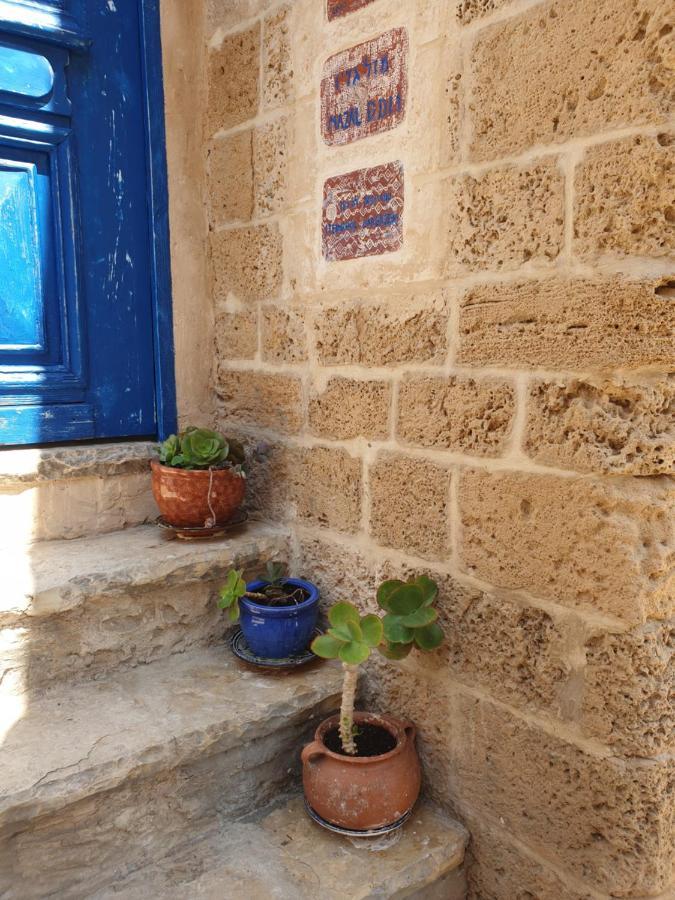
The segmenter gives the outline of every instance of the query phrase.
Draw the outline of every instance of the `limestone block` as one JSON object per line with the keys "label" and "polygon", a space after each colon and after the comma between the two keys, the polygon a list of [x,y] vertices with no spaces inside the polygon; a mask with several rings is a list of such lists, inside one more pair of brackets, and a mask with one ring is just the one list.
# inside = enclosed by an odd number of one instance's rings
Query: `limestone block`
{"label": "limestone block", "polygon": [[376,593],[378,582],[376,576],[376,566],[365,557],[358,549],[347,547],[320,533],[315,528],[311,529],[301,528],[299,538],[301,563],[300,567],[303,572],[311,574],[311,580],[320,588],[322,604],[325,608],[339,601],[346,600],[355,604],[365,612],[377,612]]}
{"label": "limestone block", "polygon": [[598,890],[618,897],[658,894],[669,886],[673,873],[672,793],[675,768],[671,759],[658,762],[628,761],[590,754],[515,717],[509,712],[483,700],[459,695],[453,725],[462,738],[448,743],[447,751],[453,775],[453,792],[468,799],[476,814],[497,818],[507,833],[535,846],[559,868],[566,869]]}
{"label": "limestone block", "polygon": [[[671,46],[668,0],[601,0],[590,5],[551,0],[481,31],[472,51],[473,95],[469,110],[473,123],[472,153],[475,159],[492,159],[521,152],[527,148],[591,134],[604,130],[664,121],[668,115],[672,82],[668,69]],[[468,13],[475,15],[475,6],[493,8],[493,4],[464,2]]]}
{"label": "limestone block", "polygon": [[537,382],[530,387],[525,451],[540,463],[583,471],[613,474],[650,475],[667,474],[675,471],[675,378],[666,376],[660,379],[633,381],[622,379],[595,381],[587,379],[566,379]]}
{"label": "limestone block", "polygon": [[292,471],[291,496],[295,504],[298,517],[314,524],[345,532],[354,532],[359,529],[361,517],[361,497],[362,491],[361,460],[340,449],[324,447],[305,448],[300,454],[299,463]]}
{"label": "limestone block", "polygon": [[447,331],[448,313],[446,300],[442,292],[438,294],[406,297],[399,302],[373,303],[353,303],[322,307],[316,311],[314,326],[317,355],[321,365],[360,364],[374,366],[393,366],[412,362],[439,364],[443,362],[447,351]]}
{"label": "limestone block", "polygon": [[449,551],[450,530],[448,505],[451,473],[448,468],[425,460],[394,453],[382,453],[370,468],[369,479],[371,500],[370,531],[374,539],[384,545],[402,550],[411,555],[440,559],[445,558]]}
{"label": "limestone block", "polygon": [[612,253],[624,256],[666,257],[675,253],[675,185],[673,171],[673,134],[660,134],[656,137],[638,136],[589,148],[575,173],[574,249],[583,259],[598,254]]}
{"label": "limestone block", "polygon": [[582,478],[569,478],[504,471],[496,473],[466,469],[460,473],[459,490],[460,517],[459,552],[467,571],[493,584],[506,588],[524,590],[535,596],[568,606],[600,611],[636,625],[648,618],[671,616],[674,545],[672,538],[674,490],[672,480],[662,477],[648,482],[627,479],[612,483]]}
{"label": "limestone block", "polygon": [[262,356],[264,360],[275,363],[298,363],[307,360],[307,342],[304,324],[304,311],[299,308],[275,306],[261,306],[261,328]]}
{"label": "limestone block", "polygon": [[507,382],[495,379],[476,380],[462,377],[424,377],[412,375],[404,378],[400,385],[399,391],[397,436],[410,444],[439,449],[447,449],[479,455],[496,456],[504,452],[510,433],[515,407],[514,390]]}
{"label": "limestone block", "polygon": [[217,231],[210,235],[215,300],[225,301],[231,293],[237,298],[245,301],[272,300],[279,290],[282,280],[282,239],[276,223]]}
{"label": "limestone block", "polygon": [[585,731],[611,745],[614,752],[634,756],[652,756],[673,752],[675,748],[675,707],[673,703],[673,691],[675,687],[675,620],[664,622],[651,622],[642,628],[626,634],[601,634],[587,641],[582,722]]}
{"label": "limestone block", "polygon": [[140,441],[127,443],[51,446],[35,449],[3,449],[0,455],[0,486],[9,488],[64,479],[91,477],[105,477],[147,473],[150,460],[156,456],[156,443]]}
{"label": "limestone block", "polygon": [[492,169],[478,176],[462,175],[446,181],[449,236],[446,275],[485,270],[506,271],[515,269],[527,262],[546,264],[556,259],[562,249],[564,217],[563,204],[564,180],[556,159],[544,159],[521,166],[510,165]]}
{"label": "limestone block", "polygon": [[361,436],[371,439],[386,439],[389,433],[389,411],[391,404],[392,389],[390,383],[383,381],[365,381],[349,378],[331,377],[323,391],[312,393],[309,402],[309,428],[317,435],[338,440],[345,440]]}
{"label": "limestone block", "polygon": [[300,378],[279,374],[270,374],[253,371],[232,370],[221,364],[218,370],[218,377],[216,391],[221,403],[221,414],[226,420],[268,428],[284,433],[294,433],[299,431],[303,421],[302,398],[302,384]]}
{"label": "limestone block", "polygon": [[229,359],[251,359],[256,355],[258,344],[258,322],[257,311],[255,309],[232,313],[221,311],[217,312],[215,322],[215,337],[217,361],[223,361]]}
{"label": "limestone block", "polygon": [[671,300],[672,287],[655,280],[631,281],[615,278],[588,280],[551,278],[542,280],[486,285],[470,289],[462,299],[460,309],[458,362],[473,365],[558,368],[571,369],[632,367],[672,364],[672,336],[675,331],[675,305]]}
{"label": "limestone block", "polygon": [[237,27],[242,21],[259,15],[267,4],[267,0],[207,0],[206,5],[207,31],[209,35],[218,28],[225,30]]}
{"label": "limestone block", "polygon": [[213,226],[236,220],[248,221],[253,216],[253,181],[252,132],[248,130],[211,142],[207,149],[209,223]]}
{"label": "limestone block", "polygon": [[263,101],[265,108],[275,108],[291,102],[295,92],[294,88],[290,21],[292,10],[291,4],[284,4],[263,20]]}
{"label": "limestone block", "polygon": [[205,119],[205,135],[208,139],[220,130],[231,128],[255,116],[258,112],[260,69],[260,24],[256,23],[248,29],[226,36],[218,47],[209,49],[207,63],[208,95]]}
{"label": "limestone block", "polygon": [[475,20],[488,15],[496,11],[513,2],[513,0],[458,0],[457,7],[457,17],[461,23],[466,25]]}
{"label": "limestone block", "polygon": [[290,132],[288,118],[279,118],[255,129],[253,139],[254,202],[256,216],[266,216],[282,209],[287,199],[288,164],[290,149]]}
{"label": "limestone block", "polygon": [[[268,440],[249,441],[247,445],[247,508],[254,517],[276,522],[288,520],[292,516],[291,501],[291,476],[297,464],[298,449],[279,442]],[[226,426],[230,420],[225,419],[222,427]]]}

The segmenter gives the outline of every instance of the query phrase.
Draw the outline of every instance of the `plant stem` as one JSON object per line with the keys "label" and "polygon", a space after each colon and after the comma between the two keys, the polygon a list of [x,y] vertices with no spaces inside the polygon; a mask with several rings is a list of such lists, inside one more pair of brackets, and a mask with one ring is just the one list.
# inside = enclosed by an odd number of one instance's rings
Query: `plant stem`
{"label": "plant stem", "polygon": [[345,753],[351,755],[357,755],[357,748],[354,740],[353,729],[354,706],[358,675],[358,666],[343,663],[344,676],[340,718],[340,737],[342,746]]}
{"label": "plant stem", "polygon": [[247,592],[243,595],[248,598],[256,600],[258,599],[267,601],[267,596],[263,594],[254,592]]}

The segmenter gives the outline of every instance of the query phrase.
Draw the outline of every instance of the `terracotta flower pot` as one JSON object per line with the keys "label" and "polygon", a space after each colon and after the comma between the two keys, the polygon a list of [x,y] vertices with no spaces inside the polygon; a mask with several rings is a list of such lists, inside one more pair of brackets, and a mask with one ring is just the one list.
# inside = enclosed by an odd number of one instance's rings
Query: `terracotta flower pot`
{"label": "terracotta flower pot", "polygon": [[151,461],[153,495],[162,515],[167,522],[174,526],[195,527],[205,526],[209,521],[215,519],[211,524],[223,524],[229,521],[242,503],[245,494],[246,480],[229,469],[189,470],[165,466],[155,460]]}
{"label": "terracotta flower pot", "polygon": [[390,825],[402,818],[414,806],[420,791],[421,777],[419,760],[415,746],[416,729],[412,723],[398,720],[391,717],[362,712],[354,714],[355,725],[371,724],[386,729],[397,742],[393,750],[378,756],[354,757],[332,752],[324,743],[325,736],[339,725],[338,714],[326,720],[317,728],[314,741],[305,747],[302,754],[304,792],[309,804],[322,818],[336,825],[353,830],[367,830]]}

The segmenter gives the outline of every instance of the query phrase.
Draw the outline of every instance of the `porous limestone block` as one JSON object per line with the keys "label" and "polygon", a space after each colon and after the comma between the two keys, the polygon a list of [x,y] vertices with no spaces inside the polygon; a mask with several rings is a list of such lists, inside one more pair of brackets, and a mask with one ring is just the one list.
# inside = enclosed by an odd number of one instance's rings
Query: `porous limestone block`
{"label": "porous limestone block", "polygon": [[458,361],[467,365],[559,368],[570,369],[633,367],[671,365],[673,352],[672,336],[675,331],[675,307],[672,283],[655,280],[629,281],[618,278],[568,279],[552,278],[479,286],[466,291],[460,306]]}
{"label": "porous limestone block", "polygon": [[574,251],[584,259],[599,254],[615,254],[627,256],[667,257],[675,254],[675,201],[673,185],[673,157],[675,140],[672,133],[653,136],[642,135],[590,147],[575,172],[574,237]]}
{"label": "porous limestone block", "polygon": [[263,59],[262,76],[263,86],[262,91],[264,108],[269,109],[283,106],[292,101],[295,93],[294,87],[291,36],[291,20],[292,8],[289,3],[279,7],[263,19]]}
{"label": "porous limestone block", "polygon": [[675,768],[671,757],[659,761],[627,760],[585,752],[560,737],[555,737],[487,701],[458,694],[451,728],[461,734],[461,740],[449,741],[447,749],[453,795],[465,798],[475,813],[496,818],[508,833],[539,848],[541,854],[599,891],[616,896],[638,896],[658,894],[670,885],[673,873],[672,789]]}
{"label": "porous limestone block", "polygon": [[400,300],[375,303],[349,303],[318,308],[315,313],[314,330],[318,360],[323,365],[360,364],[374,366],[394,366],[414,362],[430,364],[442,364],[447,352],[447,335],[448,317],[447,302],[443,292],[427,296],[411,295]]}
{"label": "porous limestone block", "polygon": [[514,2],[514,0],[457,0],[457,7],[456,11],[457,17],[461,23],[465,25],[475,20],[479,19],[505,7]]}
{"label": "porous limestone block", "polygon": [[219,28],[223,31],[238,27],[241,22],[259,15],[267,5],[267,0],[207,0],[206,5],[207,32],[209,37],[213,31]]}
{"label": "porous limestone block", "polygon": [[675,377],[664,376],[631,380],[617,378],[613,380],[565,379],[535,382],[530,388],[524,449],[534,459],[542,464],[604,474],[657,475],[675,472]]}
{"label": "porous limestone block", "polygon": [[[669,116],[670,92],[669,58],[672,52],[669,21],[670,7],[668,0],[600,0],[590,5],[551,0],[481,31],[472,50],[471,71],[473,86],[469,113],[473,123],[472,156],[481,160],[516,154],[532,146],[564,141],[604,130],[664,121]],[[475,4],[465,4],[471,14]]]}
{"label": "porous limestone block", "polygon": [[244,301],[271,300],[278,293],[282,282],[282,239],[277,222],[268,224],[255,225],[212,232],[210,236],[214,299],[218,301],[226,301],[229,295]]}
{"label": "porous limestone block", "polygon": [[212,227],[236,220],[248,221],[253,215],[253,168],[252,133],[250,129],[211,142],[207,148],[207,194],[209,210],[209,222]]}
{"label": "porous limestone block", "polygon": [[231,128],[252,118],[258,113],[260,70],[260,24],[256,23],[248,29],[225,36],[218,46],[209,48],[207,60],[207,103],[205,121],[205,137],[209,138],[219,131]]}
{"label": "porous limestone block", "polygon": [[535,160],[528,164],[501,166],[478,175],[462,175],[451,178],[445,184],[448,225],[448,248],[444,274],[451,276],[468,272],[513,270],[528,262],[546,266],[557,258],[563,246],[564,214],[563,207],[564,179],[556,158]]}
{"label": "porous limestone block", "polygon": [[340,544],[312,528],[301,527],[299,533],[300,567],[303,572],[311,572],[313,581],[320,590],[322,605],[326,608],[337,602],[346,600],[357,605],[364,612],[377,612],[376,593],[378,583],[376,577],[376,566],[359,549]]}
{"label": "porous limestone block", "polygon": [[361,436],[370,439],[386,439],[389,433],[389,410],[391,405],[392,389],[390,382],[370,380],[361,380],[337,376],[329,379],[324,390],[314,392],[309,399],[309,427],[312,432],[322,437],[343,440],[354,438]]}
{"label": "porous limestone block", "polygon": [[281,211],[287,200],[287,192],[289,157],[291,149],[291,137],[289,119],[281,117],[256,128],[253,134],[253,181],[254,213],[256,217],[262,217]]}
{"label": "porous limestone block", "polygon": [[462,469],[459,478],[459,554],[466,571],[500,587],[527,591],[531,595],[570,607],[598,611],[636,625],[649,619],[672,615],[673,555],[675,551],[672,539],[674,489],[672,479],[622,479],[610,483],[587,478],[532,474],[510,471],[490,473],[476,469]]}
{"label": "porous limestone block", "polygon": [[290,492],[299,519],[344,532],[355,532],[360,528],[362,491],[362,463],[360,458],[352,456],[345,450],[316,446],[300,450],[298,464],[292,467]]}
{"label": "porous limestone block", "polygon": [[292,307],[269,305],[261,306],[261,342],[262,358],[266,361],[281,364],[292,364],[302,362],[307,359],[307,340],[304,322],[304,310],[298,307]]}
{"label": "porous limestone block", "polygon": [[478,455],[497,456],[505,451],[510,434],[515,408],[514,389],[509,383],[499,379],[486,379],[478,380],[458,376],[436,377],[409,375],[404,377],[399,388],[397,436],[409,444],[437,449],[446,449]]}
{"label": "porous limestone block", "polygon": [[231,421],[270,428],[281,433],[296,433],[301,429],[303,419],[302,398],[302,384],[300,379],[294,376],[258,372],[254,370],[240,370],[228,369],[226,365],[220,365],[218,369],[218,378],[216,388],[217,395],[221,403],[221,415],[227,422]]}
{"label": "porous limestone block", "polygon": [[230,359],[251,359],[255,357],[258,345],[258,317],[256,309],[249,309],[238,312],[230,312],[220,309],[216,311],[215,330],[216,361],[222,361]]}
{"label": "porous limestone block", "polygon": [[675,751],[675,707],[672,702],[675,679],[675,619],[664,622],[651,622],[639,629],[623,634],[606,633],[592,637],[585,646],[586,665],[584,675],[582,726],[587,733],[610,745],[614,753],[648,757]]}
{"label": "porous limestone block", "polygon": [[387,452],[379,454],[369,470],[369,483],[371,503],[370,520],[370,533],[379,544],[402,550],[409,554],[436,559],[443,559],[449,554],[450,544],[449,497],[451,474],[447,466],[439,465],[430,461],[401,454]]}
{"label": "porous limestone block", "polygon": [[[247,449],[247,488],[246,503],[248,511],[255,517],[277,522],[288,520],[292,516],[290,490],[293,467],[297,467],[298,449],[270,439],[262,439],[255,441],[248,440]],[[221,427],[226,427],[230,420],[226,415]],[[242,435],[245,441],[248,436]]]}

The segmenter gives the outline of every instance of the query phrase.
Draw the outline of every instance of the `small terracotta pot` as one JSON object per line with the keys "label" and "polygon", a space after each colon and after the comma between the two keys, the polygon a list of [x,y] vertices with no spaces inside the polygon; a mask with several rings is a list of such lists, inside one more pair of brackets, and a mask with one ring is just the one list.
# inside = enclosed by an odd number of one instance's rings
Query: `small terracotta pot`
{"label": "small terracotta pot", "polygon": [[396,747],[388,753],[371,757],[352,757],[331,752],[324,744],[325,735],[340,724],[338,714],[326,720],[317,729],[314,741],[305,747],[302,754],[304,792],[308,802],[314,811],[330,823],[353,830],[368,830],[394,824],[414,806],[420,791],[421,777],[419,760],[415,746],[416,729],[412,723],[381,715],[361,712],[354,715],[355,724],[370,724],[384,728],[392,734],[396,741]]}
{"label": "small terracotta pot", "polygon": [[168,467],[154,460],[151,462],[153,494],[161,514],[168,523],[175,526],[194,527],[204,526],[215,517],[215,524],[225,524],[232,517],[243,501],[247,479],[234,473],[230,469],[190,470]]}

